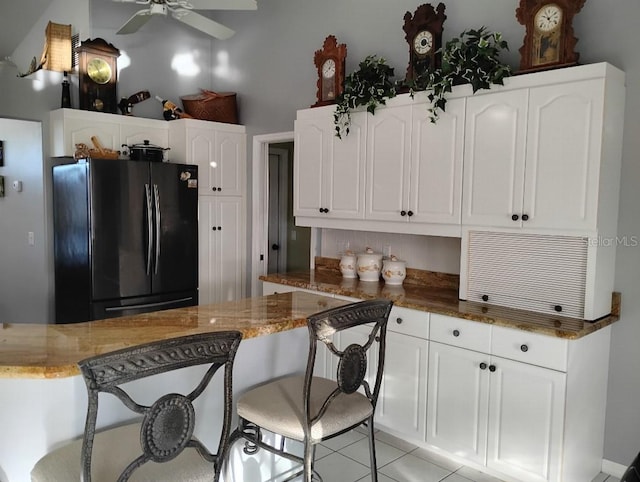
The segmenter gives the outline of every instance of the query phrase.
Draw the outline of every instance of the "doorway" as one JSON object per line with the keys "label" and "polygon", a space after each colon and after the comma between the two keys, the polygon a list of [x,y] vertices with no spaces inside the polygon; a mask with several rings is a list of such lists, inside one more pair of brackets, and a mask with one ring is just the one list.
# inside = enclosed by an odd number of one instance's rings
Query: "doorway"
{"label": "doorway", "polygon": [[253,214],[252,219],[253,229],[251,283],[251,295],[256,296],[262,292],[259,276],[265,274],[304,271],[310,269],[311,239],[311,228],[296,226],[293,214],[293,161],[294,145],[292,131],[287,133],[253,136]]}

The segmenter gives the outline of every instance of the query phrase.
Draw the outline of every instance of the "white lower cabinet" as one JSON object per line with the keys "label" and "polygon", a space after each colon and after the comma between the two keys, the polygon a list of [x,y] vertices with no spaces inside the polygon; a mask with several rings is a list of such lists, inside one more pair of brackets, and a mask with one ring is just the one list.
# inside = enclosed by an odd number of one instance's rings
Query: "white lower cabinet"
{"label": "white lower cabinet", "polygon": [[244,262],[245,256],[245,230],[244,197],[228,197],[206,196],[200,195],[198,200],[199,210],[199,301],[200,305],[239,299],[244,296],[245,282]]}

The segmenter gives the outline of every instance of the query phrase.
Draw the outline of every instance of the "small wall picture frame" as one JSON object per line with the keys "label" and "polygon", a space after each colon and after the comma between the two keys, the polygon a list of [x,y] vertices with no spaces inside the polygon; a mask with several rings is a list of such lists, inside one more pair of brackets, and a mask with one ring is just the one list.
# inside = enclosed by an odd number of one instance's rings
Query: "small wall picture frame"
{"label": "small wall picture frame", "polygon": [[0,140],[0,167],[4,165],[4,141],[2,140]]}

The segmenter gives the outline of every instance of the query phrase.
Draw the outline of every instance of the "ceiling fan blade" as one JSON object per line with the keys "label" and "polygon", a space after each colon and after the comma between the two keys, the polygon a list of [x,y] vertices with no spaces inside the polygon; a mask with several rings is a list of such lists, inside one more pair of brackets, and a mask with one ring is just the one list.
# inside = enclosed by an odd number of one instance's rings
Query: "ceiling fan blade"
{"label": "ceiling fan blade", "polygon": [[152,13],[149,9],[145,10],[141,10],[134,14],[116,33],[119,34],[130,34],[135,32],[150,20]]}
{"label": "ceiling fan blade", "polygon": [[190,10],[182,9],[172,12],[173,17],[189,26],[205,33],[213,37],[223,40],[227,39],[234,35],[235,31],[221,24]]}
{"label": "ceiling fan blade", "polygon": [[256,0],[187,0],[194,10],[257,10],[257,4]]}

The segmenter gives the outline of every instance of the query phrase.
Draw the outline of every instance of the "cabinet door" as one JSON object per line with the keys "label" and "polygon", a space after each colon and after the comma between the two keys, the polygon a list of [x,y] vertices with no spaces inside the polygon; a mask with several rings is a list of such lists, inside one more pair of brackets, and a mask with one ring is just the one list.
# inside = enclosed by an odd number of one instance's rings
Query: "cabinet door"
{"label": "cabinet door", "polygon": [[198,191],[200,195],[217,194],[216,156],[215,139],[215,131],[211,129],[197,128],[189,128],[186,134],[186,159],[190,162],[194,163],[198,165]]}
{"label": "cabinet door", "polygon": [[[169,129],[162,124],[158,125],[160,121],[145,119],[140,119],[128,117],[124,117],[120,129],[120,143],[128,146],[136,144],[144,144],[145,141],[149,141],[150,144],[164,148],[169,147]],[[164,158],[170,160],[171,158],[171,150],[164,152]]]}
{"label": "cabinet door", "polygon": [[386,221],[406,221],[408,216],[401,216],[401,212],[409,212],[409,180],[410,172],[411,106],[400,106],[388,107],[379,110],[367,120],[367,138],[366,167],[367,171],[366,200],[366,219]]}
{"label": "cabinet door", "polygon": [[[324,195],[323,205],[330,210],[324,215],[329,218],[352,219],[360,219],[364,218],[365,186],[365,164],[366,132],[367,112],[356,112],[351,115],[350,133],[341,139],[333,135],[328,135],[328,150],[322,161],[324,178],[322,180]],[[333,132],[333,125],[331,121],[329,133]]]}
{"label": "cabinet door", "polygon": [[408,206],[413,213],[411,222],[460,224],[461,204],[462,169],[464,138],[465,99],[453,99],[447,102],[446,112],[442,113],[437,123],[432,123],[428,115],[427,104],[420,104],[412,106],[412,132],[410,198]]}
{"label": "cabinet door", "polygon": [[211,169],[216,171],[215,177],[218,188],[216,192],[218,195],[229,196],[241,196],[245,194],[246,148],[246,133],[229,132],[222,130],[216,130],[215,142],[217,167]]}
{"label": "cabinet door", "polygon": [[489,395],[489,356],[478,352],[439,343],[431,342],[429,356],[429,397],[427,407],[427,443],[483,465],[485,462],[486,450],[487,419]]}
{"label": "cabinet door", "polygon": [[327,151],[328,139],[331,134],[328,132],[329,117],[320,117],[295,121],[294,166],[294,216],[319,216],[323,214],[320,209],[329,208],[323,205],[324,201],[323,194],[324,156]]}
{"label": "cabinet door", "polygon": [[200,305],[238,299],[244,296],[244,261],[245,257],[244,248],[244,204],[243,198],[203,196],[199,196],[199,295]]}
{"label": "cabinet door", "polygon": [[602,150],[603,80],[589,80],[535,88],[530,90],[525,181],[524,212],[529,215],[526,227],[566,229],[596,229],[600,159]]}
{"label": "cabinet door", "polygon": [[427,381],[428,341],[423,339],[392,332],[387,332],[384,374],[376,412],[376,423],[413,439],[424,440],[425,436],[425,421],[427,401]]}
{"label": "cabinet door", "polygon": [[89,116],[87,118],[83,117],[71,117],[64,120],[64,156],[73,156],[76,150],[75,146],[80,143],[84,143],[90,148],[95,148],[90,138],[94,136],[98,139],[104,148],[115,150],[122,150],[120,134],[120,127],[117,121],[111,121],[94,119]]}
{"label": "cabinet door", "polygon": [[[464,155],[462,223],[468,225],[519,227],[521,223],[523,192],[527,110],[527,89],[474,96],[467,98],[465,122],[465,148]],[[512,220],[513,215],[519,216],[516,221]]]}
{"label": "cabinet door", "polygon": [[565,373],[505,359],[494,357],[492,363],[496,370],[490,374],[490,406],[488,428],[487,466],[520,481],[544,481],[559,480],[564,424],[564,409],[566,378]]}

